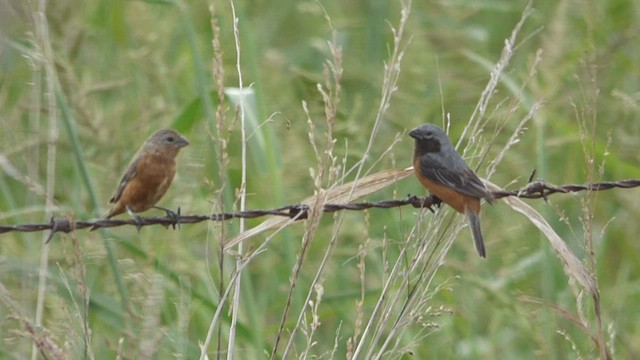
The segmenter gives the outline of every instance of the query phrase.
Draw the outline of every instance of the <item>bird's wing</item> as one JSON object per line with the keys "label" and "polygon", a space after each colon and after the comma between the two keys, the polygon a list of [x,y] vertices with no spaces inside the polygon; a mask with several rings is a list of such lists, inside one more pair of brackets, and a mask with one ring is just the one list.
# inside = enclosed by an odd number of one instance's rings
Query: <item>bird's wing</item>
{"label": "bird's wing", "polygon": [[431,180],[451,188],[461,193],[472,197],[490,199],[492,198],[482,182],[474,172],[466,165],[462,159],[447,159],[446,163],[439,157],[430,156],[427,154],[420,160],[420,169],[424,176]]}
{"label": "bird's wing", "polygon": [[111,203],[116,203],[120,198],[126,186],[137,174],[137,168],[139,157],[135,156],[133,161],[129,165],[126,171],[123,175],[119,183],[115,193],[109,201]]}

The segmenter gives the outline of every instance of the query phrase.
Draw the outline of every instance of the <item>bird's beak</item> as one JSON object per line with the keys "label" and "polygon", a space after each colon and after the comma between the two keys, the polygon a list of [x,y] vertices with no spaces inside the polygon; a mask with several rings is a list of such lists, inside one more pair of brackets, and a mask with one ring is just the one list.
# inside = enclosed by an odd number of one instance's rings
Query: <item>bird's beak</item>
{"label": "bird's beak", "polygon": [[408,134],[408,135],[413,138],[417,140],[419,137],[419,132],[417,128],[413,130]]}
{"label": "bird's beak", "polygon": [[175,145],[179,148],[185,147],[189,145],[190,143],[184,136],[180,136],[180,137],[175,143]]}

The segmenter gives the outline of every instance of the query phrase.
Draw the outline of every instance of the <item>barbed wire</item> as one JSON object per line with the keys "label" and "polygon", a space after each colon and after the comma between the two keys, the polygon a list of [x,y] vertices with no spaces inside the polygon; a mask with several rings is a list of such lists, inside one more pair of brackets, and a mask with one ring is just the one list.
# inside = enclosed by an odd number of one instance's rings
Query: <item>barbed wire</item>
{"label": "barbed wire", "polygon": [[[51,230],[47,242],[58,232],[68,233],[76,230],[88,228],[92,229],[117,227],[127,225],[134,225],[139,229],[144,226],[161,224],[160,225],[175,227],[184,224],[192,224],[207,221],[225,221],[238,218],[252,219],[270,215],[286,217],[297,220],[306,219],[309,205],[297,204],[268,210],[248,210],[244,211],[220,213],[209,215],[180,215],[180,212],[162,217],[141,217],[137,219],[102,219],[86,221],[77,221],[67,218],[52,218],[50,223],[13,225],[0,225],[0,234],[10,232],[34,232]],[[520,189],[511,191],[495,191],[491,192],[495,199],[499,199],[510,196],[529,199],[543,199],[547,201],[549,195],[560,193],[572,193],[584,191],[599,191],[617,188],[632,188],[640,186],[640,179],[630,179],[612,182],[598,182],[585,185],[567,185],[557,186],[548,184],[543,181],[535,181]],[[441,200],[433,196],[423,197],[409,196],[405,199],[386,200],[375,202],[362,202],[343,204],[333,204],[329,203],[324,205],[323,212],[334,212],[344,210],[360,211],[373,208],[386,209],[410,205],[416,208],[427,208],[433,212],[433,207],[441,205]]]}

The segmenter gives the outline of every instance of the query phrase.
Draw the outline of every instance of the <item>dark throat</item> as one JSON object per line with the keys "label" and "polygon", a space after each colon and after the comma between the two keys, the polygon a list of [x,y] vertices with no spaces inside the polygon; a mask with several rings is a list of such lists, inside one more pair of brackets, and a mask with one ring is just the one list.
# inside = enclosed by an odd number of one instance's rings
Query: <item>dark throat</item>
{"label": "dark throat", "polygon": [[414,156],[421,156],[427,153],[434,153],[439,152],[441,148],[440,143],[436,140],[416,140],[415,145]]}

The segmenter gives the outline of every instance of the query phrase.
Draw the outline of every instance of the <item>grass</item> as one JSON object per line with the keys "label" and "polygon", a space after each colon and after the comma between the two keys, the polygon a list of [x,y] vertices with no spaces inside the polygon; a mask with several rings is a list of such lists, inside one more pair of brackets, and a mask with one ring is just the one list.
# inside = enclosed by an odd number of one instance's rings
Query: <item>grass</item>
{"label": "grass", "polygon": [[[640,60],[636,41],[638,5],[632,2],[538,2],[526,13],[527,2],[483,1],[474,3],[400,2],[233,2],[156,1],[104,2],[78,7],[73,1],[0,3],[0,220],[4,225],[48,222],[51,216],[90,219],[102,214],[121,171],[142,141],[157,128],[173,127],[193,143],[180,154],[178,176],[160,205],[195,214],[256,208],[265,209],[306,201],[313,209],[305,222],[263,219],[182,226],[179,230],[150,227],[57,235],[48,246],[42,245],[47,233],[7,233],[0,236],[0,323],[2,358],[315,358],[634,358],[639,356],[637,263],[638,203],[633,189],[550,197],[549,202],[511,200],[484,207],[482,221],[489,259],[477,258],[465,220],[445,206],[435,213],[407,208],[322,214],[322,202],[399,198],[426,193],[408,172],[392,171],[410,166],[413,144],[406,132],[424,122],[447,125],[453,142],[482,177],[509,189],[525,185],[532,170],[546,181],[558,184],[637,178],[638,96],[635,66]],[[372,178],[386,181],[375,193]],[[242,249],[227,244],[243,238]]]}

